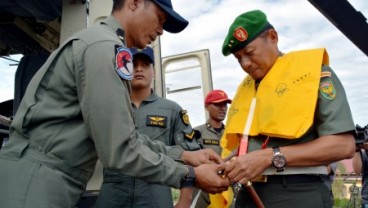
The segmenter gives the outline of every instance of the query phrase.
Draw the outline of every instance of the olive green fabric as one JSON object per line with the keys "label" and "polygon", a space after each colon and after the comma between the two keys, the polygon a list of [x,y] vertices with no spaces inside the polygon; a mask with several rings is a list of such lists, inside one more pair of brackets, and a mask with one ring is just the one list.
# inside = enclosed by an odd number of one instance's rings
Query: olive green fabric
{"label": "olive green fabric", "polygon": [[[132,103],[135,116],[136,129],[141,133],[149,136],[149,139],[160,141],[167,145],[174,145],[172,157],[177,160],[176,155],[180,155],[183,150],[197,150],[201,148],[195,140],[186,140],[184,135],[192,132],[193,130],[190,124],[185,124],[181,118],[182,108],[176,103],[172,101],[158,97],[156,93],[152,92],[151,96],[142,101],[138,108]],[[168,208],[173,208],[173,201],[170,187],[157,184],[148,183],[130,176],[124,175],[113,170],[105,169],[103,174],[104,178],[103,182],[96,205],[97,208],[128,208],[132,207],[139,208],[149,208],[153,207]]]}
{"label": "olive green fabric", "polygon": [[244,47],[257,37],[264,31],[268,28],[273,27],[269,23],[266,16],[262,11],[258,10],[254,10],[252,11],[246,12],[238,16],[230,26],[226,37],[223,43],[222,50],[223,55],[226,56],[239,50]]}
{"label": "olive green fabric", "polygon": [[221,148],[219,143],[222,136],[224,132],[224,125],[223,127],[221,131],[222,132],[217,132],[207,121],[207,123],[193,128],[201,132],[201,136],[198,140],[199,143],[205,148],[209,148],[213,149],[216,153],[221,154]]}
{"label": "olive green fabric", "polygon": [[[223,125],[221,132],[217,132],[210,124],[208,121],[206,123],[195,127],[193,128],[201,132],[201,136],[198,140],[198,141],[203,147],[204,148],[208,148],[212,149],[221,156],[220,138],[221,139],[224,132],[224,130],[225,126]],[[193,202],[195,208],[207,208],[210,203],[209,194],[200,190],[200,189],[195,188],[192,195]],[[194,201],[194,200],[199,192],[199,195],[196,201]]]}
{"label": "olive green fabric", "polygon": [[[187,175],[188,169],[165,155],[154,152],[166,153],[171,149],[160,142],[153,142],[137,132],[133,120],[130,98],[130,82],[126,80],[121,80],[115,71],[115,46],[125,47],[115,32],[120,28],[119,23],[113,17],[109,17],[102,24],[90,27],[78,33],[66,41],[59,49],[54,52],[33,78],[29,85],[13,121],[9,141],[0,152],[0,199],[2,207],[25,208],[74,207],[87,182],[92,174],[98,157],[103,166],[148,181],[172,186],[178,188],[180,184],[180,179]],[[37,189],[37,194],[32,193]]]}

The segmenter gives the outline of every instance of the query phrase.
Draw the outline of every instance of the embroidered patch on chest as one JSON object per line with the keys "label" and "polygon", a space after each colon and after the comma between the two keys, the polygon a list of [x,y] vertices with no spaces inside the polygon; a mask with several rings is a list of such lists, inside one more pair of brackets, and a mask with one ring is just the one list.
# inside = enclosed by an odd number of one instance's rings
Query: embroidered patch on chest
{"label": "embroidered patch on chest", "polygon": [[128,80],[132,80],[133,78],[133,73],[134,71],[133,66],[133,62],[132,55],[129,49],[125,47],[121,46],[116,46],[116,53],[115,60],[116,64],[115,69],[118,75],[123,79]]}
{"label": "embroidered patch on chest", "polygon": [[165,128],[167,125],[167,117],[165,116],[149,115],[148,115],[146,119],[146,125],[149,126],[155,126]]}
{"label": "embroidered patch on chest", "polygon": [[319,89],[320,92],[323,97],[329,100],[331,100],[335,99],[336,95],[336,91],[332,82],[330,81],[324,81],[326,82],[321,82]]}
{"label": "embroidered patch on chest", "polygon": [[218,147],[219,144],[219,140],[209,139],[203,139],[203,144],[208,145],[217,145]]}

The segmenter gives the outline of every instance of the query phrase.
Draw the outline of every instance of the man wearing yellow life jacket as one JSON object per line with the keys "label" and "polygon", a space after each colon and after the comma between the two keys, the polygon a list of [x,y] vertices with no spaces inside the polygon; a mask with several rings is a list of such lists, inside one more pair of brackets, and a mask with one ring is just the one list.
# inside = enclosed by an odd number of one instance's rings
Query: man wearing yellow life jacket
{"label": "man wearing yellow life jacket", "polygon": [[[355,129],[349,105],[342,84],[329,66],[328,54],[324,48],[297,51],[284,54],[278,50],[278,34],[262,11],[256,10],[241,14],[235,19],[231,26],[223,44],[222,51],[225,56],[233,54],[242,68],[248,75],[241,83],[230,107],[224,135],[221,141],[223,158],[227,156],[233,151],[238,149],[241,142],[247,145],[246,151],[231,160],[226,167],[224,175],[234,182],[245,184],[250,180],[266,208],[289,207],[307,208],[314,207],[332,207],[329,190],[323,181],[327,173],[327,165],[335,161],[354,157],[355,145],[353,133]],[[243,184],[238,194],[235,207],[243,208],[257,206]],[[217,196],[210,199],[219,204],[228,199]]]}

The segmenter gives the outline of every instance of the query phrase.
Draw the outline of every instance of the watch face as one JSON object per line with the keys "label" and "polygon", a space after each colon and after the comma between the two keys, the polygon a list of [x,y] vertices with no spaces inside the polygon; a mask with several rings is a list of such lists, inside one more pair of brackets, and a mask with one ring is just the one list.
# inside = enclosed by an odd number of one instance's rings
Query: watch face
{"label": "watch face", "polygon": [[286,162],[286,161],[285,157],[281,156],[275,156],[273,159],[273,163],[276,168],[281,168],[285,166]]}

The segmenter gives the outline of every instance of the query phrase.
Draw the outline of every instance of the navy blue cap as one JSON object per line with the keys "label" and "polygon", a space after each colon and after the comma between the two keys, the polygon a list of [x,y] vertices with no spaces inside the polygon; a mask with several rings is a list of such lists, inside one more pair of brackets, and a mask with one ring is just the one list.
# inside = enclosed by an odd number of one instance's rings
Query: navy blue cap
{"label": "navy blue cap", "polygon": [[146,48],[142,49],[134,48],[130,48],[131,52],[133,56],[133,60],[135,55],[141,55],[139,54],[147,56],[151,61],[152,64],[154,64],[154,53],[152,48],[147,46]]}
{"label": "navy blue cap", "polygon": [[173,10],[173,6],[172,5],[171,0],[151,0],[154,2],[167,14],[167,18],[163,26],[163,29],[168,32],[173,33],[178,33],[185,29],[189,23],[189,22]]}

